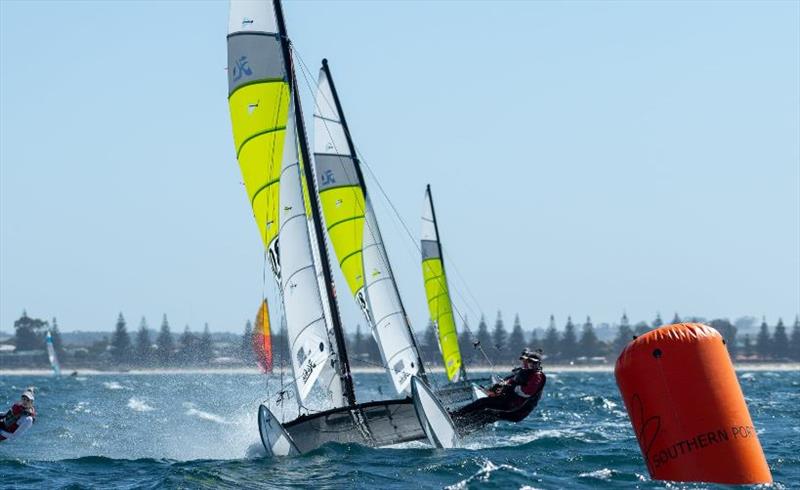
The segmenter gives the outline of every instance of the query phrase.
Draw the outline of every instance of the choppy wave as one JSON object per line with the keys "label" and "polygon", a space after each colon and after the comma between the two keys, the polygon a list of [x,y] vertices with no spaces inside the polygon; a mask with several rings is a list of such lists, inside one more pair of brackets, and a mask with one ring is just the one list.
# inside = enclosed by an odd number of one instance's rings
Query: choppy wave
{"label": "choppy wave", "polygon": [[[0,473],[21,489],[58,488],[287,488],[313,484],[315,490],[347,488],[381,489],[584,488],[672,488],[676,486],[650,481],[612,374],[561,372],[556,383],[549,383],[537,410],[520,424],[498,423],[467,438],[463,449],[437,450],[417,441],[382,450],[355,445],[328,445],[297,458],[265,459],[257,431],[256,410],[263,397],[264,378],[257,374],[95,375],[80,384],[43,376],[15,382],[0,376],[0,405],[12,402],[20,385],[37,385],[37,422],[21,443],[0,443]],[[775,488],[791,487],[791,481],[800,481],[800,413],[797,409],[800,372],[781,372],[771,376],[756,375],[742,383],[759,436],[776,480]],[[379,374],[359,378],[360,399],[369,400],[386,378]],[[678,488],[708,488],[689,483]]]}
{"label": "choppy wave", "polygon": [[147,412],[155,410],[152,406],[149,405],[145,402],[139,399],[135,398],[131,398],[128,400],[127,407],[131,409],[138,412]]}
{"label": "choppy wave", "polygon": [[112,390],[122,390],[126,388],[123,386],[118,382],[114,381],[109,381],[111,382],[103,382],[103,386],[107,389]]}
{"label": "choppy wave", "polygon": [[212,413],[197,409],[192,403],[185,403],[184,406],[187,409],[185,413],[187,415],[202,420],[213,422],[218,424],[229,425],[233,424],[233,421],[227,420],[221,416]]}

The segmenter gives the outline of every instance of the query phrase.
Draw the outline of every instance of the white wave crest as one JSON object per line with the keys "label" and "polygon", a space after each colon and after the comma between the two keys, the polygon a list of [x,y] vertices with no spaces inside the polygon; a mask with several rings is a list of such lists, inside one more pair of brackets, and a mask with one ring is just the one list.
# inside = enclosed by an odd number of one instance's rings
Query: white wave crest
{"label": "white wave crest", "polygon": [[594,478],[602,480],[609,480],[613,476],[614,472],[613,470],[606,468],[598,470],[579,474],[578,477],[583,478]]}
{"label": "white wave crest", "polygon": [[513,472],[527,476],[532,476],[520,469],[508,464],[503,464],[497,465],[487,459],[485,459],[479,463],[480,467],[479,471],[469,477],[454,484],[445,487],[446,490],[462,490],[468,488],[469,483],[473,481],[487,482],[493,472],[500,470],[509,470]]}
{"label": "white wave crest", "polygon": [[103,382],[103,384],[106,389],[113,390],[121,390],[125,389],[122,385],[115,381],[110,381],[112,382]]}
{"label": "white wave crest", "polygon": [[154,410],[153,406],[150,406],[145,402],[136,398],[130,398],[128,402],[127,407],[134,411],[141,412],[145,412]]}
{"label": "white wave crest", "polygon": [[187,408],[186,415],[194,417],[203,420],[214,422],[220,424],[229,425],[234,423],[218,415],[200,410],[194,407],[194,405],[190,403],[186,403],[183,405]]}

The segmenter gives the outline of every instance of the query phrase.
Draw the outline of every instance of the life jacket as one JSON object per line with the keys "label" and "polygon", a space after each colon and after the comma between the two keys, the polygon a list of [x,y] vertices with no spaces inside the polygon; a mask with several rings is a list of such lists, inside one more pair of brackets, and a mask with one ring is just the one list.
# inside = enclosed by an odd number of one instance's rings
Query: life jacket
{"label": "life jacket", "polygon": [[547,378],[541,370],[524,369],[517,373],[518,378],[515,380],[516,384],[514,388],[514,393],[518,396],[524,398],[529,398],[540,393],[543,388]]}
{"label": "life jacket", "polygon": [[5,415],[2,421],[4,426],[3,430],[7,432],[15,432],[18,427],[18,422],[21,418],[31,416],[34,423],[36,419],[36,415],[35,408],[26,409],[23,405],[18,404],[14,404],[11,408]]}

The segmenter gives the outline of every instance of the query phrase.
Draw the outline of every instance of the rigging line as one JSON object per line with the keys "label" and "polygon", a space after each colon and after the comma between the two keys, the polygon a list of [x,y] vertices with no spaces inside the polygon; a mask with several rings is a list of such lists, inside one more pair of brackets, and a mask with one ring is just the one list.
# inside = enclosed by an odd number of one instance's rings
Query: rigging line
{"label": "rigging line", "polygon": [[[375,182],[384,198],[390,206],[398,220],[402,225],[412,242],[420,253],[421,254],[420,246],[414,238],[407,225],[393,203],[390,199],[377,178],[377,176],[370,166],[363,157],[363,155],[353,141],[353,145],[357,154],[350,157],[354,159],[358,158],[359,162],[363,163],[365,167],[369,170],[374,182]],[[452,305],[465,325],[470,335],[474,338],[473,343],[481,352],[483,356],[494,371],[494,364],[485,352],[482,345],[475,342],[476,338],[472,332],[466,324],[464,317],[456,306]],[[292,47],[300,62],[301,70],[304,80],[309,89],[313,92],[312,84],[310,83],[307,75],[312,76],[311,72],[304,60],[296,48]],[[325,119],[322,119],[324,125],[334,147],[337,152],[335,142]],[[415,333],[412,328],[409,328],[410,334],[414,339],[414,342],[418,345]],[[329,109],[333,109],[331,103],[323,93],[322,95],[328,105]],[[346,174],[348,172],[339,158],[342,169]],[[319,108],[316,98],[314,96],[315,106]],[[499,352],[499,348],[495,345],[495,349]],[[347,178],[351,178],[349,174]],[[443,287],[447,287],[445,283]],[[454,289],[458,292],[458,288]]]}

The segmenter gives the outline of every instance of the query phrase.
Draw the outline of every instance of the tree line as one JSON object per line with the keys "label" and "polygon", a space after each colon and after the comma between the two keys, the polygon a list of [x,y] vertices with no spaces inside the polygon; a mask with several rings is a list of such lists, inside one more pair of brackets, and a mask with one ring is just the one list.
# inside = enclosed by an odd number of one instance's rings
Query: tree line
{"label": "tree line", "polygon": [[[248,320],[239,345],[221,345],[213,343],[208,323],[201,333],[192,332],[187,325],[181,335],[174,335],[165,314],[157,333],[152,331],[143,317],[136,332],[129,333],[124,315],[119,314],[110,337],[96,341],[85,349],[74,349],[70,355],[66,354],[56,318],[49,321],[29,317],[25,311],[14,324],[16,352],[45,350],[46,332],[50,331],[57,354],[62,362],[75,363],[94,362],[119,366],[138,367],[202,366],[221,356],[229,356],[229,361],[255,366],[252,323]],[[611,362],[633,338],[663,324],[659,315],[651,322],[630,323],[626,314],[620,319],[615,338],[607,342],[599,340],[590,317],[578,325],[569,317],[561,330],[551,314],[547,329],[524,329],[517,314],[509,333],[499,311],[492,329],[482,316],[475,330],[465,321],[458,330],[459,346],[465,363],[475,365],[515,363],[522,348],[542,349],[547,361],[566,362]],[[737,329],[728,319],[714,319],[707,323],[722,334],[732,358],[739,360],[766,361],[800,361],[800,318],[796,318],[790,333],[781,318],[773,327],[763,319],[757,335],[737,336]],[[358,325],[355,332],[347,337],[349,357],[354,366],[382,366],[380,351],[371,334]],[[424,361],[432,365],[441,364],[438,334],[433,323],[429,322],[425,330],[415,337]],[[284,328],[271,332],[275,366],[288,365],[287,341]],[[681,318],[676,314],[670,323],[681,323]]]}
{"label": "tree line", "polygon": [[88,348],[75,350],[71,353],[67,353],[55,317],[51,322],[29,317],[24,310],[21,317],[14,324],[15,333],[14,342],[16,352],[42,350],[46,348],[46,332],[50,332],[56,353],[61,363],[101,362],[118,366],[165,367],[184,365],[201,365],[209,362],[214,358],[215,354],[209,327],[207,323],[200,334],[192,332],[187,325],[181,335],[176,339],[172,332],[166,315],[164,315],[158,332],[153,340],[146,320],[142,317],[137,331],[132,335],[128,332],[127,323],[122,313],[119,314],[110,337],[93,342]]}

